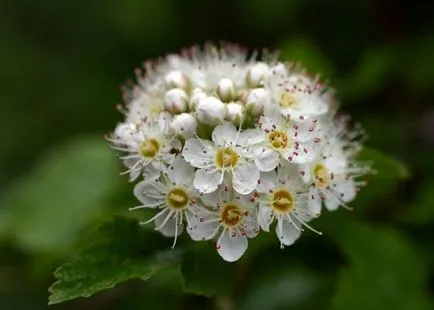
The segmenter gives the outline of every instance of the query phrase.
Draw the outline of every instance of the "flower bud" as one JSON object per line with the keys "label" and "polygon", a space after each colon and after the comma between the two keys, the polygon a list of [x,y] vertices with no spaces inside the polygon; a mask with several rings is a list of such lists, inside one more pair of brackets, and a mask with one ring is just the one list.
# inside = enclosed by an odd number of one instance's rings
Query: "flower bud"
{"label": "flower bud", "polygon": [[192,92],[191,98],[188,104],[188,106],[191,111],[195,111],[198,105],[201,100],[206,98],[207,96],[208,95],[199,88],[195,88]]}
{"label": "flower bud", "polygon": [[233,81],[229,79],[225,78],[224,78],[219,81],[219,82],[217,86],[217,90],[216,91],[220,99],[224,102],[229,102],[233,100],[235,93],[235,89]]}
{"label": "flower bud", "polygon": [[216,125],[222,121],[223,121],[226,115],[226,106],[223,102],[218,99],[214,97],[209,96],[205,98],[200,100],[196,110],[198,119],[202,123],[207,124],[212,126]]}
{"label": "flower bud", "polygon": [[137,133],[137,126],[133,124],[129,123],[124,123],[120,124],[115,128],[114,135],[115,138],[125,143],[125,144],[129,144],[134,143],[134,139]]}
{"label": "flower bud", "polygon": [[186,89],[188,82],[187,77],[180,71],[171,71],[164,77],[164,81],[167,88],[170,89],[175,88]]}
{"label": "flower bud", "polygon": [[247,95],[245,101],[246,107],[248,112],[254,115],[258,115],[261,114],[266,106],[270,105],[270,97],[268,91],[262,88],[257,88],[250,90]]}
{"label": "flower bud", "polygon": [[170,126],[174,133],[182,136],[185,138],[189,138],[195,135],[198,123],[195,117],[192,115],[188,113],[182,113],[180,114],[175,116]]}
{"label": "flower bud", "polygon": [[263,63],[257,63],[248,70],[246,77],[246,85],[251,88],[259,87],[263,86],[264,81],[270,74],[270,70],[267,64]]}
{"label": "flower bud", "polygon": [[165,110],[173,114],[178,114],[183,112],[186,111],[187,107],[188,98],[185,92],[181,89],[177,88],[174,88],[168,91],[167,91],[164,97],[164,104]]}
{"label": "flower bud", "polygon": [[240,125],[243,120],[245,111],[243,106],[238,103],[232,102],[228,104],[227,105],[227,112],[226,119],[236,125]]}
{"label": "flower bud", "polygon": [[282,76],[283,76],[287,75],[288,71],[286,67],[283,63],[278,63],[278,64],[270,68],[270,72],[271,71],[273,75]]}

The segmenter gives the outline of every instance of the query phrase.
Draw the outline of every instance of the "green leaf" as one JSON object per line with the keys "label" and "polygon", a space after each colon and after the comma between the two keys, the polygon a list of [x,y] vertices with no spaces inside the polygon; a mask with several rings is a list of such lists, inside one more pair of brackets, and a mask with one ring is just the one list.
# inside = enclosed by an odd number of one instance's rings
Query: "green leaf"
{"label": "green leaf", "polygon": [[346,255],[348,259],[349,266],[343,269],[338,284],[337,293],[333,301],[332,310],[349,309],[362,310],[369,309],[416,309],[421,310],[430,309],[428,299],[425,292],[426,274],[420,258],[404,237],[396,231],[390,228],[377,228],[351,218],[348,214],[339,216],[339,220],[334,213],[335,219],[324,231],[332,237]]}
{"label": "green leaf", "polygon": [[25,178],[11,186],[0,200],[0,237],[6,235],[20,246],[28,250],[50,252],[63,250],[72,244],[80,231],[101,215],[107,207],[116,192],[121,187],[117,161],[115,156],[108,146],[106,141],[101,137],[90,136],[70,141],[55,148],[37,164],[35,169]]}
{"label": "green leaf", "polygon": [[233,291],[236,277],[235,270],[235,265],[224,261],[217,253],[213,244],[209,243],[197,243],[184,257],[181,264],[181,275],[182,275],[184,291],[190,293],[207,296],[220,295],[230,295]]}
{"label": "green leaf", "polygon": [[373,168],[377,173],[371,178],[380,179],[406,179],[411,175],[405,165],[398,160],[381,152],[381,151],[367,147],[364,147],[360,153],[359,152],[358,160],[362,161],[371,162],[373,163]]}
{"label": "green leaf", "polygon": [[111,222],[104,224],[94,233],[90,235],[84,248],[73,261],[67,263],[55,270],[55,277],[59,280],[50,287],[49,304],[54,304],[80,297],[88,297],[102,290],[113,287],[120,282],[135,278],[148,279],[156,272],[178,262],[181,258],[183,252],[181,248],[172,249],[169,244],[171,240],[152,231],[141,229],[136,220],[118,217]]}

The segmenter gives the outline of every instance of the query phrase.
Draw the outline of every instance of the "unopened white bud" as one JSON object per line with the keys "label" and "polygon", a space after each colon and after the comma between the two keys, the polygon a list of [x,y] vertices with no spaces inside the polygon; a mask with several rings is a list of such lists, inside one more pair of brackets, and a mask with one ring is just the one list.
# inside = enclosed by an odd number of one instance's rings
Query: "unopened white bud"
{"label": "unopened white bud", "polygon": [[164,81],[167,88],[171,89],[174,88],[186,89],[188,82],[187,77],[180,71],[171,71],[164,77]]}
{"label": "unopened white bud", "polygon": [[247,93],[247,95],[245,101],[246,107],[249,113],[254,114],[252,115],[257,115],[261,114],[266,106],[270,105],[270,97],[268,91],[262,88],[256,88],[251,90]]}
{"label": "unopened white bud", "polygon": [[123,143],[128,144],[134,143],[134,139],[137,133],[137,126],[133,124],[127,123],[123,123],[118,125],[115,129],[114,134],[114,138],[118,140],[123,144]]}
{"label": "unopened white bud", "polygon": [[189,138],[193,136],[196,132],[197,127],[198,123],[195,117],[192,115],[188,113],[182,113],[180,114],[175,116],[170,126],[173,132],[176,134],[183,136],[185,138]]}
{"label": "unopened white bud", "polygon": [[227,112],[226,119],[236,125],[240,125],[243,120],[244,116],[245,109],[242,105],[238,103],[233,102],[228,104],[227,105]]}
{"label": "unopened white bud", "polygon": [[251,88],[259,87],[263,86],[264,81],[270,74],[270,70],[267,64],[263,63],[258,63],[254,65],[248,70],[246,77],[246,85]]}
{"label": "unopened white bud", "polygon": [[176,88],[174,88],[168,91],[167,91],[164,97],[164,104],[165,110],[169,112],[174,114],[178,114],[183,112],[186,111],[187,107],[188,98],[186,93],[182,89]]}
{"label": "unopened white bud", "polygon": [[214,97],[208,96],[200,101],[198,105],[196,110],[198,119],[201,123],[213,126],[223,121],[226,115],[226,106],[223,102],[218,99]]}
{"label": "unopened white bud", "polygon": [[288,73],[287,67],[282,63],[278,63],[278,64],[270,68],[271,71],[273,75],[280,76],[286,76]]}
{"label": "unopened white bud", "polygon": [[224,102],[228,102],[232,101],[235,95],[235,89],[233,81],[227,78],[223,78],[218,83],[216,91],[220,99]]}
{"label": "unopened white bud", "polygon": [[188,104],[188,106],[191,111],[195,111],[200,101],[206,98],[207,98],[207,94],[204,92],[199,88],[195,88],[192,92],[191,98]]}

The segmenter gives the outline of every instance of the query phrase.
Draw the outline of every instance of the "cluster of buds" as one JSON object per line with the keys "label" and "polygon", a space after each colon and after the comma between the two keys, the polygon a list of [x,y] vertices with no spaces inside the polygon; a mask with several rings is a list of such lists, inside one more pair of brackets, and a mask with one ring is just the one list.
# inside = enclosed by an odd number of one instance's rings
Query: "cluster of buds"
{"label": "cluster of buds", "polygon": [[298,66],[278,61],[277,55],[263,52],[260,58],[236,46],[216,47],[209,44],[203,48],[195,47],[184,51],[179,55],[170,55],[156,63],[147,62],[143,70],[137,70],[137,84],[125,90],[124,122],[119,124],[109,139],[114,149],[119,151],[131,182],[139,180],[133,192],[141,204],[131,210],[146,208],[155,209],[155,215],[142,224],[153,222],[156,229],[166,236],[174,238],[174,246],[179,235],[185,230],[194,241],[215,240],[217,251],[225,261],[237,261],[247,250],[249,239],[273,228],[282,247],[292,245],[306,228],[317,232],[307,223],[320,215],[323,207],[332,211],[354,199],[362,182],[355,180],[370,169],[354,159],[361,147],[359,130],[349,130],[348,117],[336,117],[337,107],[332,94],[317,78],[311,78]]}

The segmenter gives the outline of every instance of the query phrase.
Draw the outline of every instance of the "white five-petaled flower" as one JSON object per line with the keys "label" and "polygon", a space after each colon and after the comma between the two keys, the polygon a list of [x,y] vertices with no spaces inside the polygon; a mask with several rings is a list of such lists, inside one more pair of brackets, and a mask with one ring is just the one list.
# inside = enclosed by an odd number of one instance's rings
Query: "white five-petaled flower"
{"label": "white five-petaled flower", "polygon": [[218,254],[225,260],[231,262],[238,260],[244,253],[247,250],[248,242],[247,238],[253,238],[259,233],[259,229],[257,221],[257,202],[249,196],[245,195],[240,195],[227,185],[221,185],[219,189],[210,194],[205,194],[202,199],[204,203],[211,211],[199,211],[195,219],[193,219],[191,228],[189,228],[189,234],[193,240],[208,240],[217,237],[216,247]]}
{"label": "white five-petaled flower", "polygon": [[323,85],[319,83],[315,83],[311,80],[299,74],[289,75],[282,74],[277,71],[273,71],[273,76],[269,80],[265,87],[272,95],[276,106],[278,106],[282,115],[289,117],[294,120],[301,118],[316,117],[326,114],[329,110],[327,100],[322,97],[323,89]]}
{"label": "white five-petaled flower", "polygon": [[127,137],[115,136],[109,139],[113,143],[112,148],[128,154],[120,156],[128,168],[124,173],[129,173],[131,182],[135,180],[142,174],[152,178],[157,177],[161,171],[165,171],[167,165],[172,162],[176,154],[180,152],[182,148],[181,142],[173,137],[169,139],[168,132],[169,121],[166,114],[161,114],[157,120],[144,119],[142,123],[130,128],[130,132],[126,129],[122,130],[122,135]]}
{"label": "white five-petaled flower", "polygon": [[193,183],[195,188],[204,193],[214,192],[227,176],[231,180],[234,190],[241,194],[247,194],[253,191],[259,176],[259,170],[251,160],[246,156],[245,151],[248,147],[248,139],[244,139],[244,135],[238,131],[234,125],[226,122],[214,128],[212,135],[212,141],[196,138],[187,139],[182,153],[186,161],[197,169]]}
{"label": "white five-petaled flower", "polygon": [[174,242],[173,247],[176,244],[177,236],[181,234],[184,228],[184,221],[190,226],[192,220],[200,209],[204,210],[197,201],[198,193],[192,186],[194,168],[189,165],[178,155],[166,174],[161,175],[161,179],[151,179],[142,181],[135,186],[134,192],[136,197],[143,205],[130,209],[132,210],[146,208],[158,209],[157,214],[143,224],[155,221],[156,230],[160,231],[164,235],[170,237],[174,237]]}
{"label": "white five-petaled flower", "polygon": [[275,116],[262,116],[258,123],[259,127],[256,131],[256,134],[251,133],[250,138],[254,144],[253,151],[256,166],[261,171],[271,171],[275,169],[281,159],[289,162],[298,164],[312,161],[315,157],[315,145],[320,141],[316,136],[315,128],[316,126],[316,120],[304,119],[297,122],[293,122],[280,115]]}
{"label": "white five-petaled flower", "polygon": [[319,233],[312,228],[306,223],[317,216],[313,211],[309,209],[307,202],[307,193],[303,192],[303,182],[299,176],[293,173],[294,172],[287,163],[283,162],[283,164],[278,166],[277,173],[274,171],[261,173],[260,181],[257,187],[259,194],[254,196],[259,202],[258,221],[261,227],[261,229],[268,232],[271,224],[276,221],[276,234],[280,241],[282,247],[291,245],[299,238],[304,226],[315,232]]}

